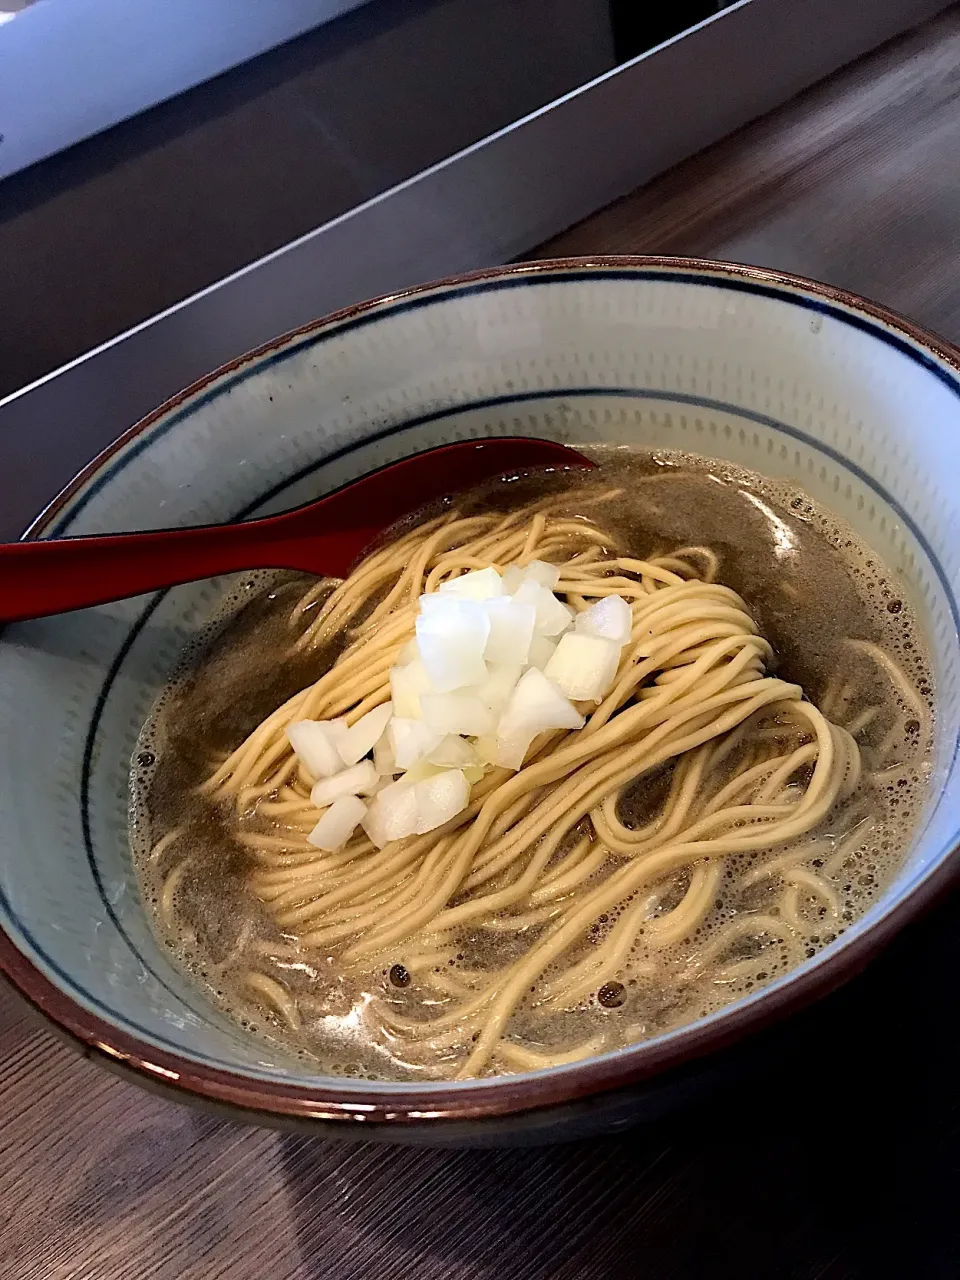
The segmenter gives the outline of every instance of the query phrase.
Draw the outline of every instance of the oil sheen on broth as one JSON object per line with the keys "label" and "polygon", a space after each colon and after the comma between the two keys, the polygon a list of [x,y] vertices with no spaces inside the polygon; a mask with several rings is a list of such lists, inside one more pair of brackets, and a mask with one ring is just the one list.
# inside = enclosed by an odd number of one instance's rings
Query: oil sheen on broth
{"label": "oil sheen on broth", "polygon": [[[931,752],[932,698],[929,659],[916,623],[893,574],[834,516],[794,488],[721,463],[684,455],[605,448],[588,450],[601,465],[597,475],[571,482],[533,477],[481,489],[457,503],[459,511],[505,509],[561,486],[564,514],[579,515],[592,494],[615,486],[623,491],[599,519],[628,554],[642,558],[692,544],[708,545],[719,558],[716,580],[738,591],[776,655],[776,675],[797,683],[831,720],[855,731],[864,766],[859,787],[804,838],[810,853],[790,869],[791,911],[803,928],[789,945],[775,935],[745,930],[739,943],[732,923],[777,913],[786,888],[781,872],[761,872],[777,850],[728,856],[712,907],[695,932],[658,951],[655,975],[642,977],[642,932],[638,940],[640,964],[544,1021],[535,986],[510,1019],[510,1040],[537,1055],[589,1043],[595,1052],[648,1038],[708,1014],[776,977],[832,941],[882,893],[902,861],[927,796]],[[452,1076],[464,1053],[453,1034],[432,1051],[412,1053],[370,1013],[378,1003],[405,1018],[422,1019],[444,1013],[443,989],[405,970],[401,945],[393,962],[347,972],[338,967],[336,951],[302,950],[275,925],[247,884],[255,859],[238,840],[236,812],[198,793],[198,785],[275,707],[326,671],[338,653],[334,644],[291,655],[293,610],[309,583],[296,575],[259,576],[238,585],[159,701],[141,735],[132,770],[131,842],[145,900],[160,940],[223,1010],[282,1054],[293,1054],[323,1074],[400,1080]],[[508,933],[466,927],[447,966],[467,972],[501,968],[517,956],[518,939]],[[670,764],[644,774],[622,794],[619,813],[628,826],[649,822],[668,793]],[[245,982],[251,968],[278,981],[296,1002],[299,1025],[294,1029]],[[689,886],[689,871],[658,880],[648,899],[651,920],[675,907]],[[872,649],[849,645],[851,637],[880,645],[910,682],[907,697]],[[826,882],[834,898],[833,909],[804,884],[805,867]],[[599,943],[619,916],[615,911],[595,921],[588,941]],[[521,1058],[487,1070],[523,1069]],[[716,953],[716,939],[733,939]]]}

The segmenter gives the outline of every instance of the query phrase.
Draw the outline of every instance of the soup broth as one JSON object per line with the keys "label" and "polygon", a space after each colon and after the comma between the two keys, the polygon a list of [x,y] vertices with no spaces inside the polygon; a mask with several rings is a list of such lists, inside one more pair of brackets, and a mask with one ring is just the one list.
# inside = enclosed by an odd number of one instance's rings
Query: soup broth
{"label": "soup broth", "polygon": [[[145,901],[159,939],[208,995],[245,1027],[324,1074],[400,1081],[534,1069],[642,1041],[702,1017],[770,982],[832,942],[881,895],[904,860],[927,797],[933,725],[931,669],[923,637],[897,577],[842,522],[794,487],[700,457],[607,448],[589,450],[599,469],[588,477],[526,476],[486,486],[456,500],[460,517],[503,515],[553,499],[540,544],[549,550],[552,527],[601,529],[594,551],[661,565],[665,579],[714,581],[736,592],[770,647],[762,671],[803,688],[804,698],[851,739],[849,778],[811,829],[764,844],[764,823],[788,815],[817,781],[815,746],[771,704],[706,743],[639,769],[615,794],[510,851],[508,813],[500,814],[437,910],[438,933],[427,924],[403,937],[404,918],[438,889],[446,858],[475,817],[415,856],[418,837],[372,850],[358,828],[354,874],[350,851],[322,853],[307,842],[303,773],[229,793],[202,785],[276,709],[327,673],[367,625],[363,611],[324,631],[316,625],[334,586],[290,574],[250,575],[238,584],[157,703],[134,754],[131,788],[131,843]],[[654,670],[597,732],[683,676],[689,665]],[[518,972],[538,946],[556,952],[508,1002],[490,976]],[[531,832],[538,807],[564,803],[562,783],[514,802]],[[576,931],[570,922],[618,878],[629,888]],[[450,514],[443,504],[391,532],[392,540]],[[588,724],[547,748],[547,755],[589,731],[596,704],[578,704]],[[505,865],[483,881],[483,858],[500,840]],[[756,847],[725,849],[724,839],[753,831]],[[482,918],[470,918],[470,903],[487,892],[491,907]],[[378,867],[396,856],[397,875],[378,882]],[[622,567],[610,573],[636,586],[643,573]],[[664,860],[638,881],[634,869],[658,855]],[[388,581],[365,607],[368,614],[390,593]],[[470,797],[493,785],[490,765]],[[587,603],[568,590],[565,599],[575,612]],[[776,769],[792,750],[793,769]],[[718,804],[727,818],[711,829]]]}

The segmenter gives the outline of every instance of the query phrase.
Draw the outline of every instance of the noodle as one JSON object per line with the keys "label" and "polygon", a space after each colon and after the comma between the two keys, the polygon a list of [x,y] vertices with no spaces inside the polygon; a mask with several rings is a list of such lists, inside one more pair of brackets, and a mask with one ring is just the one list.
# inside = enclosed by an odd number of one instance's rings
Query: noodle
{"label": "noodle", "polygon": [[[804,930],[804,902],[838,915],[838,896],[810,861],[834,850],[834,842],[806,838],[857,787],[861,756],[853,735],[873,720],[862,711],[846,733],[803,697],[801,687],[767,673],[772,650],[737,593],[715,582],[719,557],[709,546],[688,546],[645,560],[620,554],[614,537],[592,522],[560,516],[547,499],[507,515],[439,516],[373,553],[342,583],[313,585],[296,605],[293,620],[309,619],[294,645],[302,652],[340,634],[348,641],[329,670],[274,711],[211,774],[202,792],[234,807],[241,841],[257,856],[248,883],[299,956],[332,948],[344,972],[399,969],[426,994],[414,1019],[400,1015],[391,998],[371,999],[364,1011],[413,1055],[452,1054],[461,1078],[499,1069],[535,1069],[603,1050],[604,1036],[554,1050],[520,1044],[510,1030],[518,1014],[529,1029],[590,998],[604,983],[649,982],[669,965],[675,942],[695,937],[738,856],[768,850],[771,860],[742,872],[743,887],[780,878],[780,907],[730,924],[696,957],[696,970],[763,934],[792,952]],[[631,605],[633,624],[613,688],[578,730],[556,732],[537,742],[519,772],[495,769],[473,788],[470,807],[443,828],[378,849],[359,835],[337,854],[320,854],[304,842],[316,815],[309,801],[309,783],[285,736],[291,721],[344,715],[349,724],[390,698],[389,670],[413,635],[417,598],[469,570],[526,563],[548,558],[561,569],[557,593],[578,612],[606,595],[621,594]],[[478,931],[508,942],[502,967],[454,968],[459,939]],[[624,799],[640,778],[654,779],[666,768],[670,775],[663,804],[643,822],[624,817]],[[245,980],[292,1028],[299,1025],[296,1000],[278,979],[252,969]],[[874,645],[851,641],[886,670],[914,711],[919,700],[891,659]],[[837,685],[826,692],[825,708],[841,715],[854,691]],[[168,913],[185,863],[172,871],[161,909]],[[734,957],[724,973],[747,972],[752,961]]]}
{"label": "noodle", "polygon": [[[203,649],[193,650],[155,706],[138,742],[132,769],[131,843],[157,934],[196,981],[241,1025],[325,1074],[408,1080],[451,1079],[549,1068],[669,1032],[767,984],[832,942],[884,891],[908,847],[930,778],[934,720],[928,652],[897,579],[854,534],[787,484],[689,455],[602,450],[600,474],[585,481],[511,477],[393,530],[342,582],[283,576],[246,578],[231,591]],[[512,757],[497,739],[463,731],[428,756],[458,760],[458,803],[431,811],[437,828],[384,844],[389,761],[406,733],[429,659],[414,631],[428,597],[463,575],[496,568],[510,618],[525,568],[528,580],[556,582],[543,608],[582,614],[562,634],[589,634],[598,611],[615,622],[620,664],[596,680],[567,665],[565,699],[578,687],[596,690],[596,701],[564,703],[578,729],[540,731],[516,769],[475,762]],[[287,732],[299,720],[356,722],[390,701],[392,717],[359,789],[364,826],[321,837],[307,752],[294,754]],[[508,690],[518,691],[506,640],[483,655],[490,682],[477,693],[496,723]],[[423,759],[405,779],[417,783],[417,821],[442,770]],[[540,678],[558,641],[538,621],[528,661]],[[324,798],[337,791],[336,725],[294,732],[330,736],[334,752]],[[759,492],[778,509],[777,524],[752,499]],[[791,530],[791,550],[781,557],[783,528]]]}

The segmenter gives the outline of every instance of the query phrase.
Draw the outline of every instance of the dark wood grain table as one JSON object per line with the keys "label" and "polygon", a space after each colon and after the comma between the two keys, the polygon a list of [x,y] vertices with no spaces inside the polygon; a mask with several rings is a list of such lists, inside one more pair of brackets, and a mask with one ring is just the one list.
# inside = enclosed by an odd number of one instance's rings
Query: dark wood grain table
{"label": "dark wood grain table", "polygon": [[[867,974],[789,1029],[759,1079],[706,1094],[694,1106],[614,1138],[528,1151],[429,1151],[330,1143],[234,1125],[158,1099],[106,1074],[57,1042],[11,993],[0,992],[0,1280],[401,1280],[482,1280],[597,1280],[608,1277],[834,1280],[892,1275],[910,1280],[960,1276],[960,1040],[954,1029],[960,968],[960,901],[953,899],[900,939]],[[871,295],[960,340],[960,11],[956,8],[543,247],[542,255],[623,252],[681,253],[730,258],[805,273]]]}

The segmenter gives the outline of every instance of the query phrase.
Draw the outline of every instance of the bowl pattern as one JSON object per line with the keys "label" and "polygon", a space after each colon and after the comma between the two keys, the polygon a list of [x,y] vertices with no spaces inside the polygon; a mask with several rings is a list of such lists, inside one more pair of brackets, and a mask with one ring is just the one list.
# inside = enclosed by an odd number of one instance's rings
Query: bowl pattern
{"label": "bowl pattern", "polygon": [[211,376],[147,418],[87,470],[36,524],[34,536],[62,536],[234,520],[295,506],[383,464],[450,440],[510,433],[678,449],[721,458],[795,483],[850,523],[904,579],[929,633],[936,671],[938,718],[934,797],[912,857],[884,898],[822,954],[769,987],[690,1028],[597,1060],[503,1081],[434,1086],[319,1080],[227,1020],[174,965],[154,937],[140,902],[127,843],[127,774],[140,726],[186,645],[215,611],[231,582],[214,580],[9,629],[0,638],[0,926],[0,962],[24,993],[73,1036],[149,1079],[267,1113],[406,1120],[515,1111],[620,1084],[733,1036],[794,999],[831,984],[885,937],[948,875],[958,834],[960,695],[957,589],[960,575],[960,373],[955,353],[883,311],[820,286],[758,270],[678,260],[543,263],[435,285],[359,307],[286,336]]}

